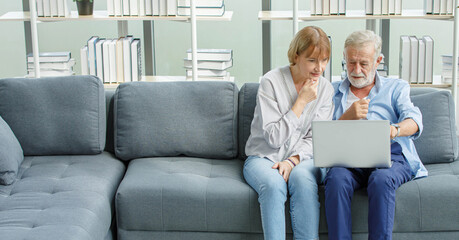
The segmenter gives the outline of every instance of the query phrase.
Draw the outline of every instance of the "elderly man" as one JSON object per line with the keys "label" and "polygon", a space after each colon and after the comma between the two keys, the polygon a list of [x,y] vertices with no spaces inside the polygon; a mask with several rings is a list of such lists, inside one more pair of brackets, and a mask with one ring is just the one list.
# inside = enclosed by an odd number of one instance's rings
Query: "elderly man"
{"label": "elderly man", "polygon": [[413,142],[422,132],[422,117],[418,108],[413,105],[410,99],[410,87],[406,80],[382,78],[375,72],[382,59],[381,52],[381,38],[372,31],[357,31],[348,36],[345,42],[344,55],[346,63],[348,77],[343,81],[333,83],[335,91],[334,100],[335,107],[334,120],[388,120],[392,123],[390,128],[392,165],[390,168],[368,169],[334,167],[329,170],[325,179],[325,208],[328,227],[329,239],[352,239],[351,225],[351,202],[354,191],[360,188],[367,187],[369,202],[369,212],[368,221],[369,239],[391,239],[395,210],[395,191],[402,184],[414,178],[427,176],[427,171],[420,160]]}

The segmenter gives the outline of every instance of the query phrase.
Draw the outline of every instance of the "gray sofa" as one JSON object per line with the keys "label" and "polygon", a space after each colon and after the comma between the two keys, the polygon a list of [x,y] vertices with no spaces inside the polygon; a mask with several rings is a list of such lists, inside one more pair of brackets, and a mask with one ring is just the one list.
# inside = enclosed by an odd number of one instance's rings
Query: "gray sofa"
{"label": "gray sofa", "polygon": [[[256,192],[247,185],[242,175],[245,143],[249,135],[258,87],[257,83],[246,83],[240,90],[231,82],[183,82],[153,83],[137,82],[121,84],[116,91],[104,90],[97,77],[75,77],[66,78],[24,79],[0,79],[0,114],[19,141],[24,156],[23,161],[17,160],[18,169],[17,176],[11,185],[0,185],[0,239],[118,239],[122,240],[155,239],[263,239],[259,206]],[[459,164],[455,160],[458,154],[453,102],[449,92],[428,88],[412,88],[412,100],[422,111],[424,118],[424,133],[416,142],[417,149],[430,174],[428,178],[418,179],[405,184],[397,191],[394,239],[459,239]],[[353,201],[353,239],[366,239],[368,206],[365,189],[355,193]],[[321,239],[326,239],[326,224],[323,206],[320,228]],[[288,237],[291,238],[290,221],[287,213]],[[323,187],[319,196],[323,203]]]}

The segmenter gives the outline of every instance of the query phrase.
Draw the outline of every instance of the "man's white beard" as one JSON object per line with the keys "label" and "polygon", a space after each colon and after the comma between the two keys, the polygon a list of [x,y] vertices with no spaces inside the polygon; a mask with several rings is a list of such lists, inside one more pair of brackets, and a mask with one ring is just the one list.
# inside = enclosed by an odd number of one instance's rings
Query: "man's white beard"
{"label": "man's white beard", "polygon": [[[348,77],[349,80],[352,86],[353,86],[360,89],[370,85],[374,82],[374,77],[372,78],[367,78],[363,73],[357,74],[355,74],[351,73]],[[355,77],[363,77],[363,79],[361,80],[357,80],[353,78]],[[374,76],[373,72],[372,72],[368,75],[370,76]]]}

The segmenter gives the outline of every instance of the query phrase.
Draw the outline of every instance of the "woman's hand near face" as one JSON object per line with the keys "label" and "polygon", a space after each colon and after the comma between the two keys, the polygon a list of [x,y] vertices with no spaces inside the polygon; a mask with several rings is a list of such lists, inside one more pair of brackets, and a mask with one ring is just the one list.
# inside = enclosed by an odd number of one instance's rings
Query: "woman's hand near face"
{"label": "woman's hand near face", "polygon": [[306,105],[316,99],[317,99],[317,88],[319,81],[320,80],[317,80],[307,79],[304,83],[300,91],[299,92],[298,97],[293,107],[292,106],[292,111],[295,113],[298,118],[300,117]]}

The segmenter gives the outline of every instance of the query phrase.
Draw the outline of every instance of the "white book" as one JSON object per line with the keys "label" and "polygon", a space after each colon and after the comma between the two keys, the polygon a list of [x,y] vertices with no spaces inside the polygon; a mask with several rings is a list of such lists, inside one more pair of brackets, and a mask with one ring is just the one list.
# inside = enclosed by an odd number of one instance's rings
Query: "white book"
{"label": "white book", "polygon": [[167,0],[159,0],[159,15],[162,16],[166,16],[167,14]]}
{"label": "white book", "polygon": [[395,0],[395,14],[397,15],[401,15],[402,11],[402,0]]}
{"label": "white book", "polygon": [[113,2],[116,0],[107,0],[107,11],[109,16],[113,16],[115,15],[114,6],[115,3]]}
{"label": "white book", "polygon": [[339,14],[341,15],[345,15],[346,11],[346,0],[339,0],[339,7],[338,5],[339,10]]}
{"label": "white book", "polygon": [[110,45],[112,41],[110,39],[106,39],[108,40],[105,40],[102,47],[103,59],[103,82],[105,83],[109,83],[110,81],[111,76],[110,75],[111,72],[110,67],[110,54],[109,56],[110,49]]}
{"label": "white book", "polygon": [[58,5],[57,0],[50,0],[50,4],[51,16],[53,17],[57,17],[58,15]]}
{"label": "white book", "polygon": [[[221,7],[223,4],[224,6],[224,0],[195,0],[195,6],[198,7]],[[184,7],[190,7],[190,0],[177,0],[177,6]],[[315,1],[310,1],[313,2]]]}
{"label": "white book", "polygon": [[[315,7],[316,5],[316,15],[322,15],[323,13],[323,1],[321,0],[315,0],[316,2]],[[314,0],[310,0],[312,1]]]}
{"label": "white book", "polygon": [[[223,77],[227,75],[227,71],[225,70],[214,70],[202,69],[198,69],[197,73],[198,77]],[[192,70],[190,69],[186,69],[187,77],[192,77]]]}
{"label": "white book", "polygon": [[128,11],[130,11],[130,15],[133,16],[138,16],[138,1],[140,0],[131,0],[129,1],[130,5],[130,8],[129,6],[130,10]]}
{"label": "white book", "polygon": [[115,39],[110,41],[109,42],[109,66],[110,71],[109,75],[110,77],[109,82],[112,83],[117,82],[117,77],[116,58],[117,60],[116,53],[116,46],[117,40]]}
{"label": "white book", "polygon": [[[232,59],[228,61],[197,61],[197,68],[200,69],[223,70],[225,70],[231,67],[232,67],[233,63]],[[184,67],[187,68],[192,68],[192,60],[184,59]]]}
{"label": "white book", "polygon": [[[225,7],[224,5],[220,8],[212,8],[196,7],[196,15],[199,16],[222,16],[225,12]],[[178,8],[177,9],[177,15],[182,16],[190,16],[191,12],[190,8],[180,7]]]}
{"label": "white book", "polygon": [[333,15],[338,15],[339,13],[338,5],[339,5],[338,1],[340,0],[330,0],[330,14]]}
{"label": "white book", "polygon": [[44,16],[43,7],[43,0],[36,0],[37,2],[36,1],[37,5],[36,3],[37,11],[37,15],[38,17],[42,17]]}
{"label": "white book", "polygon": [[[57,70],[43,71],[41,69],[40,74],[41,77],[46,77],[63,76],[69,76],[74,75],[74,72],[70,70],[66,70],[62,71]],[[33,71],[28,71],[28,73],[27,77],[35,77],[35,72]]]}
{"label": "white book", "polygon": [[445,15],[447,14],[447,0],[441,0],[440,5],[440,14]]}
{"label": "white book", "polygon": [[124,74],[123,74],[125,83],[126,82],[131,82],[132,80],[131,58],[131,44],[133,40],[133,36],[126,36],[123,40],[123,58]]}
{"label": "white book", "polygon": [[[234,78],[231,77],[229,72],[227,72],[226,76],[217,77],[213,76],[209,77],[204,76],[200,76],[195,80],[200,81],[229,81],[234,82]],[[186,81],[191,81],[193,80],[191,76],[187,76],[186,79]]]}
{"label": "white book", "polygon": [[373,15],[373,0],[366,0],[365,3],[365,9],[366,15]]}
{"label": "white book", "polygon": [[310,14],[312,15],[316,15],[316,8],[315,4],[316,6],[316,1],[314,0],[310,0]]}
{"label": "white book", "polygon": [[395,4],[396,4],[395,0],[387,0],[389,1],[388,4],[388,14],[393,15],[395,15]]}
{"label": "white book", "polygon": [[373,15],[381,15],[382,13],[382,0],[374,0],[373,5]]}
{"label": "white book", "polygon": [[155,1],[153,0],[145,0],[145,15],[148,16],[152,16],[152,1]]}
{"label": "white book", "polygon": [[130,0],[122,0],[122,11],[123,15],[128,16],[130,15]]}
{"label": "white book", "polygon": [[88,49],[86,45],[80,49],[80,53],[81,71],[81,75],[89,75],[88,58]]}
{"label": "white book", "polygon": [[[232,49],[197,49],[197,60],[200,61],[228,61],[232,59]],[[192,54],[191,49],[187,49],[187,60],[192,60]]]}
{"label": "white book", "polygon": [[389,11],[389,0],[381,0],[381,15],[387,15],[389,14],[388,9]]}
{"label": "white book", "polygon": [[425,36],[421,39],[424,41],[425,47],[425,83],[430,84],[433,82],[433,60],[434,54],[433,56],[434,50],[434,44],[433,39],[429,36]]}
{"label": "white book", "polygon": [[71,7],[73,3],[73,1],[71,0],[63,0],[64,2],[64,16],[66,17],[70,17],[71,15]]}
{"label": "white book", "polygon": [[65,0],[57,0],[58,14],[59,17],[64,17],[65,15],[64,1],[67,1]]}
{"label": "white book", "polygon": [[122,4],[122,0],[114,0],[114,16],[121,16],[123,15],[123,11],[122,9],[123,5]]}
{"label": "white book", "polygon": [[[39,53],[39,61],[40,63],[53,62],[67,62],[70,60],[71,56],[71,52],[67,51],[65,52],[43,52]],[[28,53],[30,54],[27,54],[27,62],[29,63],[33,63],[34,61],[34,57],[32,53]]]}
{"label": "white book", "polygon": [[131,44],[131,56],[132,76],[132,81],[140,81],[142,76],[141,65],[141,48],[140,39],[134,39]]}
{"label": "white book", "polygon": [[[138,4],[139,8],[138,10],[139,12],[139,16],[145,16],[146,14],[145,6],[146,2],[145,0],[139,0],[139,6]],[[150,0],[146,0],[148,1]]]}
{"label": "white book", "polygon": [[417,74],[418,78],[417,83],[425,83],[425,66],[426,60],[425,62],[426,53],[425,42],[422,40],[424,39],[418,39],[418,72]]}
{"label": "white book", "polygon": [[418,79],[418,74],[417,76],[418,70],[417,71],[418,66],[418,60],[419,46],[419,42],[416,36],[410,36],[410,44],[411,48],[410,53],[410,83],[417,83]]}
{"label": "white book", "polygon": [[410,61],[411,51],[410,40],[408,36],[404,35],[400,37],[400,45],[399,66],[399,72],[400,78],[405,80],[409,82],[410,78]]}
{"label": "white book", "polygon": [[43,12],[44,17],[50,17],[51,15],[51,11],[50,0],[43,0],[43,8],[44,14]]}
{"label": "white book", "polygon": [[433,12],[433,1],[435,0],[424,0],[424,6],[425,14],[432,14]]}
{"label": "white book", "polygon": [[442,0],[433,0],[433,14],[440,14],[440,1]]}
{"label": "white book", "polygon": [[124,69],[123,60],[124,62],[123,53],[123,41],[124,37],[121,37],[116,40],[116,71],[117,69],[116,76],[117,82],[124,82]]}
{"label": "white book", "polygon": [[103,45],[105,41],[105,39],[100,39],[100,40],[96,42],[96,47],[95,45],[96,53],[96,76],[102,81],[104,80],[104,76],[103,61]]}
{"label": "white book", "polygon": [[[50,62],[40,63],[40,69],[53,70],[72,70],[74,65],[75,65],[75,61],[72,57],[69,61],[65,62]],[[30,69],[35,69],[34,63],[33,62],[29,62],[28,64],[27,62],[27,68]]]}
{"label": "white book", "polygon": [[100,39],[98,38],[100,37],[94,36],[87,41],[88,51],[88,58],[89,74],[92,75],[96,75],[96,62],[95,55],[96,57],[95,46],[96,42]]}
{"label": "white book", "polygon": [[172,16],[178,15],[177,14],[177,0],[167,0],[167,15]]}
{"label": "white book", "polygon": [[155,16],[159,16],[160,14],[160,0],[151,0],[153,1],[152,10],[152,14]]}
{"label": "white book", "polygon": [[330,0],[323,0],[322,7],[323,16],[324,15],[330,15]]}
{"label": "white book", "polygon": [[454,6],[455,2],[455,0],[447,0],[447,9],[446,13],[449,15],[452,15],[453,13]]}

